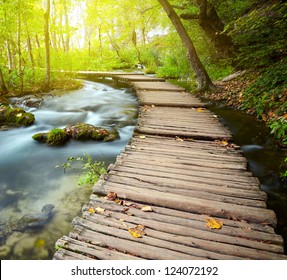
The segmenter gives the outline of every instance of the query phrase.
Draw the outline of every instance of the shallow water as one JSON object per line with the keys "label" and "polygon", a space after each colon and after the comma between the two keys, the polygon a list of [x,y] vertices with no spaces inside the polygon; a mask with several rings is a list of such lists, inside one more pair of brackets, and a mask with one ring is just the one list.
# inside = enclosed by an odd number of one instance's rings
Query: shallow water
{"label": "shallow water", "polygon": [[209,109],[216,113],[229,128],[233,134],[233,141],[238,145],[240,145],[244,155],[247,158],[249,170],[257,177],[258,177],[261,184],[260,188],[268,194],[268,200],[267,202],[268,208],[273,209],[276,213],[278,224],[276,231],[283,236],[285,243],[285,250],[287,253],[287,181],[280,178],[280,175],[283,171],[282,167],[284,160],[287,156],[287,151],[279,148],[276,143],[269,130],[264,123],[257,120],[254,117],[247,114],[242,111],[214,104],[209,107]]}
{"label": "shallow water", "polygon": [[[85,81],[82,89],[65,93],[64,95],[56,96],[47,95],[44,99],[39,108],[27,107],[23,99],[15,99],[11,100],[35,115],[36,120],[35,124],[29,127],[0,131],[0,225],[3,229],[5,224],[16,221],[26,214],[40,213],[42,206],[49,203],[55,205],[53,218],[45,227],[36,232],[15,232],[2,239],[0,246],[0,259],[49,259],[53,257],[55,241],[64,234],[68,233],[71,228],[71,221],[81,210],[82,205],[87,202],[92,188],[77,186],[78,175],[72,172],[64,173],[62,168],[55,168],[56,165],[64,163],[70,156],[81,156],[85,153],[90,154],[95,160],[104,161],[107,165],[115,160],[115,158],[125,146],[132,134],[137,116],[137,101],[135,95],[126,89],[117,89],[110,86],[89,81]],[[31,138],[35,133],[44,132],[56,127],[62,128],[71,123],[84,122],[109,129],[118,128],[120,135],[120,139],[115,141],[106,143],[90,141],[71,141],[63,147],[52,147],[35,141]]]}

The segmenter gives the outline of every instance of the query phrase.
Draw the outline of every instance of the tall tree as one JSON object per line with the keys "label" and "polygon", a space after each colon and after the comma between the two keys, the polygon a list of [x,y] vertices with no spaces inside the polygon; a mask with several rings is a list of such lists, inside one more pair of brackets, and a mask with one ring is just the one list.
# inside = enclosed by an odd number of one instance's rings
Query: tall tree
{"label": "tall tree", "polygon": [[198,0],[189,0],[188,3],[180,5],[174,7],[180,10],[184,10],[188,7],[194,6],[199,8],[199,12],[196,13],[192,12],[184,12],[180,14],[180,18],[186,20],[197,20],[200,26],[207,36],[211,41],[213,46],[216,50],[220,56],[227,57],[233,57],[235,47],[232,41],[230,36],[223,32],[225,26],[218,14],[217,9],[218,5],[218,1]]}
{"label": "tall tree", "polygon": [[5,83],[3,75],[1,68],[0,66],[0,95],[6,95],[8,92],[8,90]]}
{"label": "tall tree", "polygon": [[45,26],[44,30],[45,40],[46,60],[46,74],[45,79],[46,85],[46,89],[49,90],[50,86],[51,73],[50,58],[50,41],[49,30],[50,12],[50,0],[47,0],[46,5],[47,3],[46,10],[44,16]]}
{"label": "tall tree", "polygon": [[181,21],[179,17],[174,10],[170,3],[166,0],[158,0],[170,19],[178,33],[181,39],[187,50],[188,55],[188,59],[192,68],[195,72],[197,76],[198,86],[198,91],[211,90],[215,88],[206,70],[200,60],[198,56],[195,48],[193,43]]}

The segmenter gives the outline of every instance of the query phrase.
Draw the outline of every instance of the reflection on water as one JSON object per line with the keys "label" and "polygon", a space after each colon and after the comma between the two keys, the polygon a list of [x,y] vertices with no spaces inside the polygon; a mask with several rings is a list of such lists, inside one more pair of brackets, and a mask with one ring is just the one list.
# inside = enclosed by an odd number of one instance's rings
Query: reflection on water
{"label": "reflection on water", "polygon": [[[108,164],[114,161],[116,156],[124,147],[132,134],[137,116],[137,104],[136,97],[125,89],[116,89],[106,85],[85,81],[84,89],[73,91],[61,96],[48,96],[41,103],[40,108],[26,107],[22,101],[16,98],[11,101],[22,104],[23,108],[35,114],[36,122],[32,127],[13,129],[6,131],[0,131],[0,230],[2,230],[2,239],[0,234],[0,259],[50,259],[54,252],[54,245],[56,240],[71,229],[70,222],[81,210],[83,203],[87,202],[92,188],[78,187],[76,182],[78,175],[71,173],[64,174],[62,170],[54,167],[66,161],[68,157],[82,155],[86,153],[91,154],[95,160],[104,161]],[[84,122],[109,129],[118,128],[120,135],[120,139],[115,141],[106,143],[89,141],[83,142],[71,141],[63,147],[52,147],[35,141],[31,138],[35,133],[44,132],[56,127],[62,128],[74,122]],[[26,214],[39,214],[44,204],[55,204],[54,217],[45,227],[37,232],[9,232],[9,225],[13,224]],[[10,233],[4,238],[5,231]]]}
{"label": "reflection on water", "polygon": [[222,118],[234,135],[234,142],[238,145],[240,145],[245,157],[248,159],[248,165],[250,170],[255,176],[259,178],[261,185],[261,189],[268,194],[268,207],[272,209],[276,212],[278,223],[277,232],[283,236],[285,243],[285,250],[287,253],[287,186],[287,182],[280,179],[280,175],[284,158],[287,157],[287,151],[277,147],[274,137],[270,137],[270,132],[264,123],[258,121],[251,116],[241,111],[213,105],[209,108]]}

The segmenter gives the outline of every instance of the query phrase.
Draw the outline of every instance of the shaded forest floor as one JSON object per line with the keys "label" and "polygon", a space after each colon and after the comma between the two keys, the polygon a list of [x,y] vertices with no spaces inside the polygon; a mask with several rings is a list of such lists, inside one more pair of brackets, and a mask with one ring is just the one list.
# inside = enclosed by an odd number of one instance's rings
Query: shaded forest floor
{"label": "shaded forest floor", "polygon": [[[231,76],[219,81],[214,82],[218,88],[213,92],[200,93],[200,97],[216,102],[220,102],[227,106],[243,110],[247,113],[255,115],[260,120],[264,121],[271,130],[271,132],[278,140],[278,146],[287,148],[286,142],[287,128],[287,91],[286,87],[274,88],[271,90],[267,90],[264,94],[266,98],[263,99],[257,98],[256,89],[254,85],[258,84],[258,92],[262,92],[261,85],[258,81],[260,78],[260,74],[254,71],[243,71],[240,75],[233,78]],[[252,92],[248,92],[252,86],[253,87]],[[250,96],[252,96],[252,103],[250,100]]]}

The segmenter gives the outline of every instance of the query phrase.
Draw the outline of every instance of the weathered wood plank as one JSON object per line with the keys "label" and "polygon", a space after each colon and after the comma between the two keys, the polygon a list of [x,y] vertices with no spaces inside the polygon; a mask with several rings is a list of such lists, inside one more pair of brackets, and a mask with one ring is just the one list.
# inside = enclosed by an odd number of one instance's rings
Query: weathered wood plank
{"label": "weathered wood plank", "polygon": [[156,90],[173,91],[177,91],[182,92],[180,91],[185,91],[185,89],[172,84],[168,82],[133,82],[132,85],[135,90],[147,90],[145,91],[152,90]]}
{"label": "weathered wood plank", "polygon": [[246,169],[247,165],[243,163],[232,163],[224,161],[217,161],[201,159],[192,157],[193,158],[187,157],[184,156],[186,155],[180,155],[178,154],[173,156],[171,155],[163,154],[155,152],[149,152],[151,153],[144,152],[137,150],[126,150],[125,152],[120,155],[123,157],[128,156],[129,158],[136,159],[149,159],[152,161],[161,162],[176,163],[184,165],[200,166],[206,168],[211,168],[233,170],[239,170],[246,171]]}
{"label": "weathered wood plank", "polygon": [[137,94],[140,106],[141,105],[153,105],[157,106],[176,107],[194,107],[192,108],[200,107],[204,107],[206,103],[204,103],[189,93],[185,92],[161,91],[149,91],[137,90]]}
{"label": "weathered wood plank", "polygon": [[230,218],[248,221],[251,222],[267,223],[275,227],[277,223],[275,213],[268,209],[258,208],[247,206],[235,205],[228,203],[216,202],[215,200],[211,205],[210,201],[202,199],[182,196],[183,195],[165,193],[153,190],[144,190],[134,187],[132,189],[111,187],[103,182],[102,184],[96,184],[94,187],[94,193],[101,195],[106,195],[110,192],[116,192],[120,198],[133,200],[154,205],[162,206],[170,208],[194,213],[198,213],[210,215],[217,217]]}
{"label": "weathered wood plank", "polygon": [[77,253],[72,251],[61,248],[59,249],[58,249],[54,255],[53,259],[56,260],[94,260],[94,258],[90,258],[82,254]]}
{"label": "weathered wood plank", "polygon": [[[265,201],[249,199],[245,197],[244,198],[240,197],[236,193],[231,196],[229,192],[214,193],[203,190],[199,188],[187,188],[185,189],[180,186],[175,186],[165,187],[156,185],[148,184],[143,184],[139,181],[138,184],[135,184],[137,187],[149,189],[164,192],[162,193],[179,194],[188,197],[200,198],[203,199],[210,200],[210,204],[212,201],[216,201],[235,204],[255,207],[262,208],[266,208],[266,204]],[[132,188],[134,185],[127,179],[125,183],[119,183],[110,181],[112,180],[107,180],[110,186],[116,186],[122,188]],[[113,176],[116,178],[119,176]]]}
{"label": "weathered wood plank", "polygon": [[[139,224],[145,225],[145,231],[147,235],[137,241],[161,247],[162,246],[173,250],[214,259],[235,259],[239,258],[262,259],[262,257],[273,259],[275,258],[284,259],[284,255],[278,257],[278,254],[282,254],[282,246],[266,244],[255,241],[246,241],[259,248],[248,248],[245,243],[243,247],[237,244],[229,244],[224,241],[222,242],[208,240],[208,239],[201,239],[199,234],[197,238],[192,237],[192,233],[190,233],[189,227],[182,226],[178,226],[174,229],[170,230],[171,233],[166,232],[161,230],[167,228],[168,223],[164,220],[166,222],[149,222],[149,219],[143,219],[132,216],[126,217],[128,215],[106,211],[105,215],[105,219],[100,215],[87,212],[84,213],[85,220],[82,219],[83,225],[87,225],[89,229],[102,232],[106,234],[113,235],[123,238],[126,238],[127,232],[126,234],[127,228],[132,228]],[[125,231],[121,233],[115,232],[118,228]],[[99,224],[114,228],[112,229],[105,227],[101,228]],[[188,233],[182,236],[181,232]],[[99,225],[94,226],[93,223],[97,223]],[[156,239],[149,239],[150,236]],[[236,237],[233,240],[233,242],[238,238]],[[168,243],[162,241],[170,241]],[[77,219],[77,224],[80,222]],[[180,246],[181,244],[185,247]]]}
{"label": "weathered wood plank", "polygon": [[[163,170],[157,169],[143,169],[137,166],[136,167],[132,166],[128,166],[124,165],[125,166],[116,165],[113,170],[112,174],[117,174],[122,172],[126,172],[126,173],[131,175],[131,178],[135,174],[163,178],[166,180],[178,180],[186,182],[195,183],[200,183],[203,181],[203,177],[199,177],[187,174],[187,175],[182,174],[180,175],[172,173],[167,170],[161,169]],[[230,188],[251,189],[255,189],[259,188],[259,183],[253,183],[251,179],[250,182],[234,182],[222,179],[223,180],[212,178],[213,179],[204,178],[204,183],[207,184],[215,186],[213,187],[221,186],[225,188]]]}
{"label": "weathered wood plank", "polygon": [[[90,259],[96,259],[117,260],[135,260],[140,258],[135,256],[129,255],[106,248],[105,244],[99,239],[99,241],[94,241],[92,244],[88,242],[83,242],[81,238],[77,239],[73,237],[75,236],[74,232],[71,232],[69,237],[64,236],[56,242],[56,246],[58,246],[65,249],[65,250],[69,250],[75,253],[81,252],[83,255],[82,259],[86,259],[87,257]],[[72,254],[71,256],[71,257],[75,254]],[[57,252],[56,255],[57,257]]]}
{"label": "weathered wood plank", "polygon": [[[220,187],[216,188],[207,184],[202,183],[198,184],[191,184],[186,182],[182,182],[176,185],[168,182],[162,183],[157,183],[152,180],[150,182],[130,177],[121,176],[115,175],[110,174],[105,180],[109,182],[123,185],[123,187],[126,185],[137,185],[143,188],[152,188],[150,189],[159,188],[165,191],[173,193],[177,193],[181,194],[186,193],[194,194],[197,191],[204,193],[202,194],[216,195],[223,196],[223,198],[227,197],[232,198],[239,198],[247,199],[252,201],[254,200],[259,202],[265,202],[267,198],[265,193],[257,190],[253,190],[221,188]],[[252,204],[252,202],[249,203]]]}
{"label": "weathered wood plank", "polygon": [[126,254],[126,259],[130,259],[134,256],[141,256],[141,258],[150,259],[165,259],[166,255],[171,259],[185,260],[186,259],[207,259],[203,257],[199,257],[180,252],[173,251],[166,248],[160,248],[155,245],[145,244],[140,243],[137,239],[128,239],[128,235],[131,235],[126,230],[126,239],[123,239],[112,236],[105,233],[91,231],[84,227],[76,225],[73,230],[70,234],[71,237],[78,240],[87,242],[92,244],[96,244],[100,243],[102,246],[112,248],[119,252]]}
{"label": "weathered wood plank", "polygon": [[[129,200],[125,200],[122,205],[109,200],[104,199],[94,194],[92,194],[90,198],[90,205],[99,206],[110,211],[117,212],[128,215],[129,212],[133,216],[134,216],[156,221],[165,222],[173,225],[176,224],[206,231],[207,230],[206,221],[211,216],[202,214],[195,214],[193,213],[180,211],[164,207],[156,206],[152,206],[152,212],[145,212],[139,209],[148,204],[137,203]],[[244,238],[251,240],[263,241],[278,245],[283,245],[283,240],[281,236],[276,234],[271,226],[264,224],[250,223],[243,221],[220,218],[224,225],[219,232],[215,231],[209,231],[210,233],[218,235],[227,235]],[[87,206],[83,206],[83,211],[87,211]],[[129,207],[125,204],[131,205]]]}
{"label": "weathered wood plank", "polygon": [[119,157],[118,160],[117,165],[122,164],[128,167],[132,167],[136,166],[139,168],[145,168],[150,169],[156,171],[161,171],[172,172],[179,175],[186,175],[203,178],[217,179],[227,181],[242,183],[246,183],[250,184],[250,183],[259,185],[259,181],[257,177],[252,177],[252,175],[250,172],[250,176],[246,176],[246,174],[239,174],[242,173],[237,171],[238,175],[235,179],[233,174],[224,173],[220,174],[220,170],[217,172],[209,172],[209,170],[203,170],[199,168],[197,169],[193,168],[190,166],[186,167],[178,164],[152,163],[146,160],[139,161],[133,160],[128,157],[122,158]]}
{"label": "weathered wood plank", "polygon": [[100,216],[96,214],[92,214],[87,212],[84,219],[77,218],[77,219],[73,221],[73,224],[81,226],[87,229],[87,231],[90,230],[96,234],[101,233],[107,236],[112,236],[116,237],[120,240],[121,238],[123,243],[127,240],[131,241],[135,241],[139,244],[144,244],[154,246],[154,250],[159,250],[167,248],[171,251],[176,252],[182,253],[197,257],[211,259],[236,259],[236,256],[231,256],[226,254],[213,252],[209,250],[204,250],[200,248],[185,246],[193,243],[186,244],[182,244],[179,242],[174,242],[175,239],[170,238],[163,238],[162,239],[163,235],[170,237],[171,235],[160,232],[157,231],[158,235],[154,234],[146,228],[147,235],[137,239],[131,236],[132,235],[128,232],[128,228],[132,228],[138,225],[123,222],[116,225],[116,227],[112,227],[113,223],[109,223],[110,216],[105,218],[107,219],[104,219]]}
{"label": "weathered wood plank", "polygon": [[154,76],[140,75],[131,75],[127,74],[123,75],[117,74],[118,75],[113,75],[113,79],[117,81],[132,82],[141,82],[139,81],[146,82],[163,82],[166,80],[162,78],[152,77]]}

